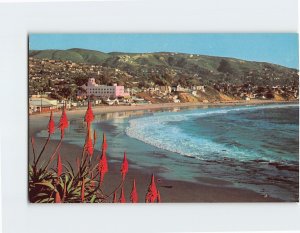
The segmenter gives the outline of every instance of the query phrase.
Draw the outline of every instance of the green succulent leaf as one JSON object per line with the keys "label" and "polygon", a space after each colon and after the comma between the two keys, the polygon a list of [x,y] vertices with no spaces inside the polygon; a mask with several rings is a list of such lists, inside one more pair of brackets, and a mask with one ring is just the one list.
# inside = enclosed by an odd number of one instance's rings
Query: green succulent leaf
{"label": "green succulent leaf", "polygon": [[52,184],[51,182],[46,181],[44,182],[39,182],[34,184],[36,185],[40,185],[48,187],[53,190],[55,190],[55,188]]}

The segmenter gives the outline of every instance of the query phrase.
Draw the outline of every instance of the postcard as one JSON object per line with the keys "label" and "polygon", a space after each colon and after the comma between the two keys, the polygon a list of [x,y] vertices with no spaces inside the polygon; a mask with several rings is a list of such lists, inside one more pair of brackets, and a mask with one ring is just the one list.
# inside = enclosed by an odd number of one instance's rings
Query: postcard
{"label": "postcard", "polygon": [[29,34],[28,69],[28,198],[30,203],[150,203],[215,202],[299,202],[299,75],[298,34],[289,33],[215,34],[174,34]]}

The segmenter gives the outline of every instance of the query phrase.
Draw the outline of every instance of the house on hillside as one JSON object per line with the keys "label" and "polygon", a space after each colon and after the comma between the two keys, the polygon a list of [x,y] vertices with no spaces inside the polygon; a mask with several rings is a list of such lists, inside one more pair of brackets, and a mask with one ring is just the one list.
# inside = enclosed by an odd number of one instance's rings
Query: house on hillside
{"label": "house on hillside", "polygon": [[200,85],[196,86],[192,86],[191,89],[193,91],[200,91],[205,92],[205,87],[203,85]]}
{"label": "house on hillside", "polygon": [[158,90],[163,94],[165,95],[171,93],[172,89],[171,86],[166,85],[164,86],[158,86]]}
{"label": "house on hillside", "polygon": [[171,87],[171,91],[174,92],[186,91],[185,90],[180,84],[175,84],[177,85],[172,85]]}
{"label": "house on hillside", "polygon": [[197,93],[196,89],[195,91],[194,89],[191,93],[192,95],[196,97],[197,95],[198,97]]}

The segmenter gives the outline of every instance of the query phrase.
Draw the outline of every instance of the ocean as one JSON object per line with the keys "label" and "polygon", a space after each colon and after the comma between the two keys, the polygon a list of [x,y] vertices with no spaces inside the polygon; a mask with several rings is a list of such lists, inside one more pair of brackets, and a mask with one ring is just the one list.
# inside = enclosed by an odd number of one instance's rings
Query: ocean
{"label": "ocean", "polygon": [[[226,181],[225,186],[245,188],[286,201],[297,201],[299,186],[299,106],[295,104],[273,104],[271,105],[211,107],[175,109],[155,111],[139,111],[111,113],[97,115],[92,127],[99,134],[105,131],[108,141],[108,158],[112,161],[122,157],[123,152],[126,151],[132,167],[149,170],[153,169],[162,177],[169,179],[187,181],[212,185],[218,185],[218,182],[206,182],[213,180],[219,180]],[[83,120],[75,120],[70,123],[70,128],[66,135],[67,142],[83,146],[85,128]],[[46,132],[42,131],[38,136],[45,136]],[[95,149],[100,148],[100,139]]]}

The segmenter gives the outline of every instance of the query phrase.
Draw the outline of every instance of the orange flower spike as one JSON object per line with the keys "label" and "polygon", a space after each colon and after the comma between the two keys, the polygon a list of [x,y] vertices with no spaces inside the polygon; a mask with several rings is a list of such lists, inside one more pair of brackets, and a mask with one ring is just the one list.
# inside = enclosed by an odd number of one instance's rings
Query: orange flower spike
{"label": "orange flower spike", "polygon": [[61,199],[59,192],[56,192],[55,199],[55,203],[61,203],[62,202]]}
{"label": "orange flower spike", "polygon": [[116,192],[114,192],[113,199],[112,203],[117,203],[117,199]]}
{"label": "orange flower spike", "polygon": [[65,108],[64,106],[62,113],[59,123],[59,124],[58,128],[59,127],[61,131],[61,140],[64,136],[64,130],[69,126],[68,119],[66,113]]}
{"label": "orange flower spike", "polygon": [[137,203],[138,201],[138,196],[136,188],[136,183],[134,178],[133,183],[133,185],[130,197],[131,202],[133,203]]}
{"label": "orange flower spike", "polygon": [[81,191],[81,202],[84,202],[85,196],[85,182],[83,178],[82,182]]}
{"label": "orange flower spike", "polygon": [[94,119],[94,115],[92,109],[92,105],[90,101],[88,102],[88,106],[85,116],[85,122],[86,122],[88,126],[88,128]]}
{"label": "orange flower spike", "polygon": [[107,161],[106,154],[105,150],[102,149],[102,154],[100,159],[99,162],[98,168],[100,176],[100,183],[102,183],[105,175],[108,171],[108,165]]}
{"label": "orange flower spike", "polygon": [[126,152],[124,152],[124,156],[121,168],[121,173],[123,181],[124,180],[126,175],[128,171],[128,162],[126,156]]}
{"label": "orange flower spike", "polygon": [[85,143],[85,149],[90,156],[92,156],[94,151],[94,149],[93,142],[92,142],[90,129],[88,129],[87,134],[86,140]]}
{"label": "orange flower spike", "polygon": [[58,152],[57,163],[57,177],[59,178],[61,176],[63,168],[62,165],[61,157],[59,153]]}
{"label": "orange flower spike", "polygon": [[86,144],[86,150],[89,155],[92,156],[94,151],[92,139],[90,138],[88,138]]}
{"label": "orange flower spike", "polygon": [[124,190],[122,186],[121,191],[119,199],[119,202],[122,203],[126,203],[125,195],[124,194]]}
{"label": "orange flower spike", "polygon": [[145,198],[145,202],[147,203],[151,202],[149,203],[154,203],[157,198],[157,189],[156,187],[154,175],[152,174],[150,185],[149,185],[147,193]]}
{"label": "orange flower spike", "polygon": [[50,117],[48,125],[48,132],[49,134],[53,134],[55,131],[55,124],[53,118],[53,112],[51,111]]}
{"label": "orange flower spike", "polygon": [[106,151],[108,147],[105,133],[103,133],[103,137],[102,148],[103,149]]}

